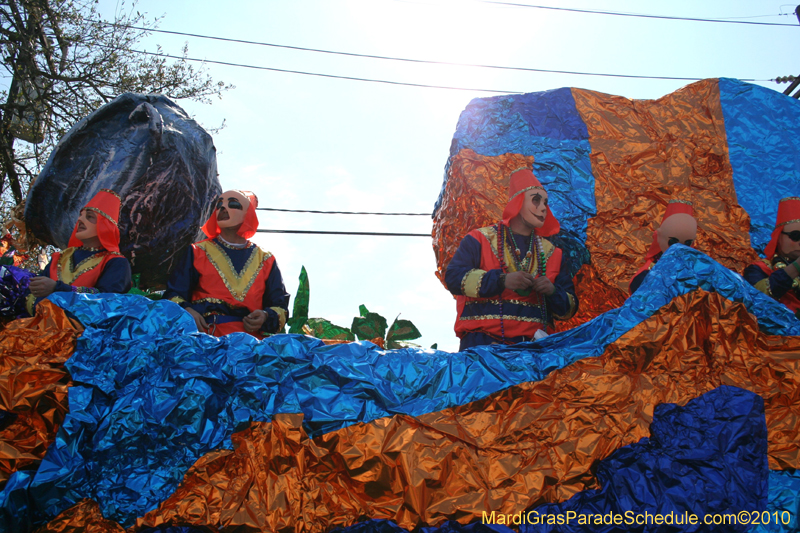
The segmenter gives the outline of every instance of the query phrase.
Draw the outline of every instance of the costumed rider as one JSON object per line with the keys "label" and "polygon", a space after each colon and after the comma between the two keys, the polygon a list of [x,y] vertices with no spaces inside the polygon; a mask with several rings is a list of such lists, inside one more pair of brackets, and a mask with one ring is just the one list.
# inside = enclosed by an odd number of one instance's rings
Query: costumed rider
{"label": "costumed rider", "polygon": [[259,339],[265,335],[284,331],[290,295],[286,292],[280,271],[273,255],[248,240],[256,233],[259,223],[256,215],[257,199],[253,192],[232,190],[220,194],[215,211],[202,229],[208,239],[192,244],[185,257],[171,275],[164,297],[181,305],[194,319],[199,330],[217,336],[222,336],[234,332],[247,332]]}
{"label": "costumed rider", "polygon": [[108,189],[101,189],[81,211],[68,243],[68,248],[54,253],[41,275],[31,278],[29,288],[31,293],[26,302],[27,310],[32,316],[35,303],[55,292],[102,293],[127,293],[131,287],[131,268],[129,262],[119,251],[120,234],[118,224],[121,200],[118,194]]}
{"label": "costumed rider", "polygon": [[770,240],[765,249],[765,261],[760,261],[745,268],[742,276],[754,287],[769,296],[779,301],[794,312],[796,316],[800,316],[800,261],[800,197],[788,197],[779,201],[776,225]]}
{"label": "costumed rider", "polygon": [[697,232],[697,222],[693,214],[693,208],[691,202],[680,200],[670,200],[660,226],[653,234],[653,240],[647,253],[645,263],[635,274],[630,282],[629,287],[631,296],[639,288],[653,267],[669,247],[675,244],[680,244],[691,247],[695,244]]}
{"label": "costumed rider", "polygon": [[502,221],[492,226],[472,230],[465,236],[446,270],[445,281],[448,288],[457,298],[457,316],[454,330],[461,340],[460,349],[496,343],[512,344],[546,336],[547,327],[552,325],[554,319],[568,319],[577,312],[578,302],[571,277],[561,270],[562,251],[544,238],[559,233],[560,224],[548,207],[548,195],[530,169],[524,168],[511,173],[509,189],[509,200],[503,212]]}

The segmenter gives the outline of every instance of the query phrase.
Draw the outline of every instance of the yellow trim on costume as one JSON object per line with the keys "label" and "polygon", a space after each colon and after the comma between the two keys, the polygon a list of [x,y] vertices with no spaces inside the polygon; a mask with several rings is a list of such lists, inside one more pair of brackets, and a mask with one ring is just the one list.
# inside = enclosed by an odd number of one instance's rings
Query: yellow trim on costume
{"label": "yellow trim on costume", "polygon": [[570,318],[574,316],[577,310],[577,302],[574,296],[567,292],[568,299],[569,303],[569,307],[568,312],[564,315],[559,315],[553,312],[553,317],[559,320],[565,320]]}
{"label": "yellow trim on costume", "polygon": [[94,207],[85,207],[84,209],[88,211],[92,211],[102,216],[112,223],[112,224],[118,228],[118,223],[109,215],[104,212],[98,208]]}
{"label": "yellow trim on costume", "polygon": [[484,275],[486,274],[486,271],[478,269],[469,270],[462,280],[461,286],[462,292],[465,296],[472,298],[478,298],[480,289]]}
{"label": "yellow trim on costume", "polygon": [[525,188],[518,191],[513,195],[510,197],[508,201],[509,203],[520,194],[521,194],[529,190],[535,189],[544,191],[546,192],[544,188],[541,186],[531,186],[526,188]]}
{"label": "yellow trim on costume", "polygon": [[73,267],[73,255],[76,248],[71,247],[66,249],[62,252],[57,265],[57,274],[58,280],[68,284],[72,284],[74,280],[83,274],[97,267],[103,260],[106,254],[98,253],[93,255],[81,261],[78,265]]}
{"label": "yellow trim on costume", "polygon": [[169,299],[169,301],[171,301],[177,304],[180,304],[185,302],[188,300],[186,300],[180,296],[176,295]]}
{"label": "yellow trim on costume", "polygon": [[464,316],[459,317],[459,321],[478,320],[498,320],[502,318],[503,320],[508,321],[528,322],[544,324],[546,323],[541,319],[536,317],[522,317],[506,315],[501,315],[497,314],[495,315],[485,315],[464,317]]}
{"label": "yellow trim on costume", "polygon": [[[491,304],[499,305],[501,302],[501,300],[496,298],[492,299],[487,299],[483,298],[465,302],[465,308],[472,305],[476,305]],[[518,300],[514,300],[504,299],[501,303],[512,304],[532,308],[537,308],[541,305],[538,303],[533,303],[528,301]]]}
{"label": "yellow trim on costume", "polygon": [[203,250],[212,265],[216,270],[233,298],[242,303],[248,292],[265,263],[272,255],[255,245],[241,272],[237,273],[229,257],[214,240],[204,240],[195,245]]}
{"label": "yellow trim on costume", "polygon": [[283,331],[286,323],[287,317],[287,312],[285,309],[278,307],[270,307],[270,309],[274,311],[278,314],[279,320],[279,325],[278,330],[279,332]]}
{"label": "yellow trim on costume", "polygon": [[769,282],[769,278],[765,278],[759,281],[753,286],[758,290],[767,295],[773,297],[771,292],[771,288]]}

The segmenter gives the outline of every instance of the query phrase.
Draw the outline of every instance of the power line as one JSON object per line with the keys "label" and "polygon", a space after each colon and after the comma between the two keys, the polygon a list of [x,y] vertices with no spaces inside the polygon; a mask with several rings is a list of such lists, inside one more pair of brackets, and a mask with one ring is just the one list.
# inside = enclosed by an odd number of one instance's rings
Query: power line
{"label": "power line", "polygon": [[404,237],[424,237],[431,238],[431,234],[407,233],[392,233],[370,232],[351,232],[329,231],[299,230],[289,230],[267,229],[258,229],[257,232],[262,233],[274,233],[297,234],[308,234],[331,235],[343,235],[366,236],[381,236]]}
{"label": "power line", "polygon": [[[126,25],[116,25],[137,30],[243,44],[287,49],[335,55],[421,64],[442,65],[462,67],[559,74],[636,79],[647,79],[681,81],[699,81],[705,78],[690,77],[652,76],[590,72],[491,65],[438,61],[375,55],[336,51],[237,39],[168,30],[162,30]],[[472,89],[436,86],[330,75],[295,71],[207,60],[205,62],[232,66],[327,77],[422,87],[462,90],[472,90],[482,92],[511,93],[520,93],[523,91],[501,91],[482,89]],[[164,57],[179,59],[184,59],[176,56],[131,50],[135,52]],[[772,80],[765,80],[738,78],[742,81],[752,82]],[[200,59],[184,58],[191,61],[205,61]]]}
{"label": "power line", "polygon": [[297,210],[273,208],[256,208],[256,210],[301,213],[328,214],[360,215],[373,215],[396,216],[422,216],[431,217],[431,213],[409,213],[387,212],[360,212],[338,211],[328,211],[306,210]]}
{"label": "power line", "polygon": [[645,18],[653,19],[717,23],[740,24],[768,26],[776,26],[797,27],[797,24],[776,23],[745,21],[735,20],[682,17],[616,12],[609,11],[589,10],[569,8],[524,4],[494,0],[476,0],[481,3],[510,6],[515,7],[531,8],[558,11],[592,14]]}
{"label": "power line", "polygon": [[[312,76],[346,80],[388,84],[392,85],[455,90],[504,94],[519,94],[523,92],[521,91],[482,89],[433,85],[364,78],[326,74],[291,70],[219,61],[177,56],[129,49],[131,52],[166,58],[237,67],[277,72],[297,74]],[[697,77],[691,80],[699,80]],[[741,80],[744,81],[755,81],[753,80]]]}

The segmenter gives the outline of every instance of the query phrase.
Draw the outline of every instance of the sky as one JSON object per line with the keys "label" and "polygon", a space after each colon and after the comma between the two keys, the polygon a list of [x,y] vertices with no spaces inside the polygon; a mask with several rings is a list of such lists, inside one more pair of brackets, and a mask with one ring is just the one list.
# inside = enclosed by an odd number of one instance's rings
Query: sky
{"label": "sky", "polygon": [[[787,87],[767,80],[800,73],[797,57],[800,29],[793,5],[758,1],[718,0],[658,2],[611,0],[519,0],[515,3],[641,14],[795,24],[788,27],[665,20],[547,10],[463,0],[258,0],[223,3],[205,0],[142,0],[133,8],[161,21],[158,29],[325,50],[435,61],[595,73],[693,78],[738,77],[781,92]],[[222,189],[250,189],[258,195],[260,207],[306,210],[431,213],[443,183],[444,169],[459,116],[471,100],[501,93],[402,86],[260,70],[205,63],[212,78],[236,86],[210,105],[186,101],[177,102],[205,128],[226,127],[213,135]],[[310,314],[349,328],[361,304],[392,321],[398,316],[413,322],[423,335],[416,343],[457,352],[455,300],[436,278],[432,240],[426,237],[330,236],[259,233],[253,240],[274,254],[293,302],[301,266],[307,267],[310,283]],[[535,92],[565,87],[576,87],[637,99],[654,99],[692,82],[526,72],[458,66],[418,64],[326,54],[154,33],[142,41],[139,49],[178,55],[188,42],[189,57],[281,69],[419,84],[514,92]],[[431,233],[431,218],[259,212],[260,228],[334,231]],[[97,7],[106,18],[132,5],[100,0]]]}

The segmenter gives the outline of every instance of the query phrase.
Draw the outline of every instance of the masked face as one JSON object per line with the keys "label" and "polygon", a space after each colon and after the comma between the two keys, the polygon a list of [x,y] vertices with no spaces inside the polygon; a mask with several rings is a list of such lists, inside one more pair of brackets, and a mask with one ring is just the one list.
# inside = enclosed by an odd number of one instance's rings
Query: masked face
{"label": "masked face", "polygon": [[98,237],[97,224],[99,214],[93,210],[84,208],[81,211],[77,221],[75,237],[84,243],[88,240],[91,240]]}
{"label": "masked face", "polygon": [[546,191],[537,188],[528,190],[524,192],[524,200],[519,215],[527,226],[531,228],[540,228],[544,225],[547,214],[548,206],[548,195]]}
{"label": "masked face", "polygon": [[671,246],[679,243],[691,247],[693,246],[696,240],[697,226],[696,220],[690,215],[683,213],[677,213],[667,218],[661,226],[656,232],[658,244],[663,253]]}
{"label": "masked face", "polygon": [[777,250],[780,255],[792,261],[800,258],[800,241],[796,241],[791,237],[800,237],[800,222],[794,222],[781,227],[782,234],[779,236]]}
{"label": "masked face", "polygon": [[250,201],[243,195],[235,191],[228,191],[221,194],[218,200],[216,208],[217,219],[217,223],[220,228],[234,228],[239,226],[243,223]]}

